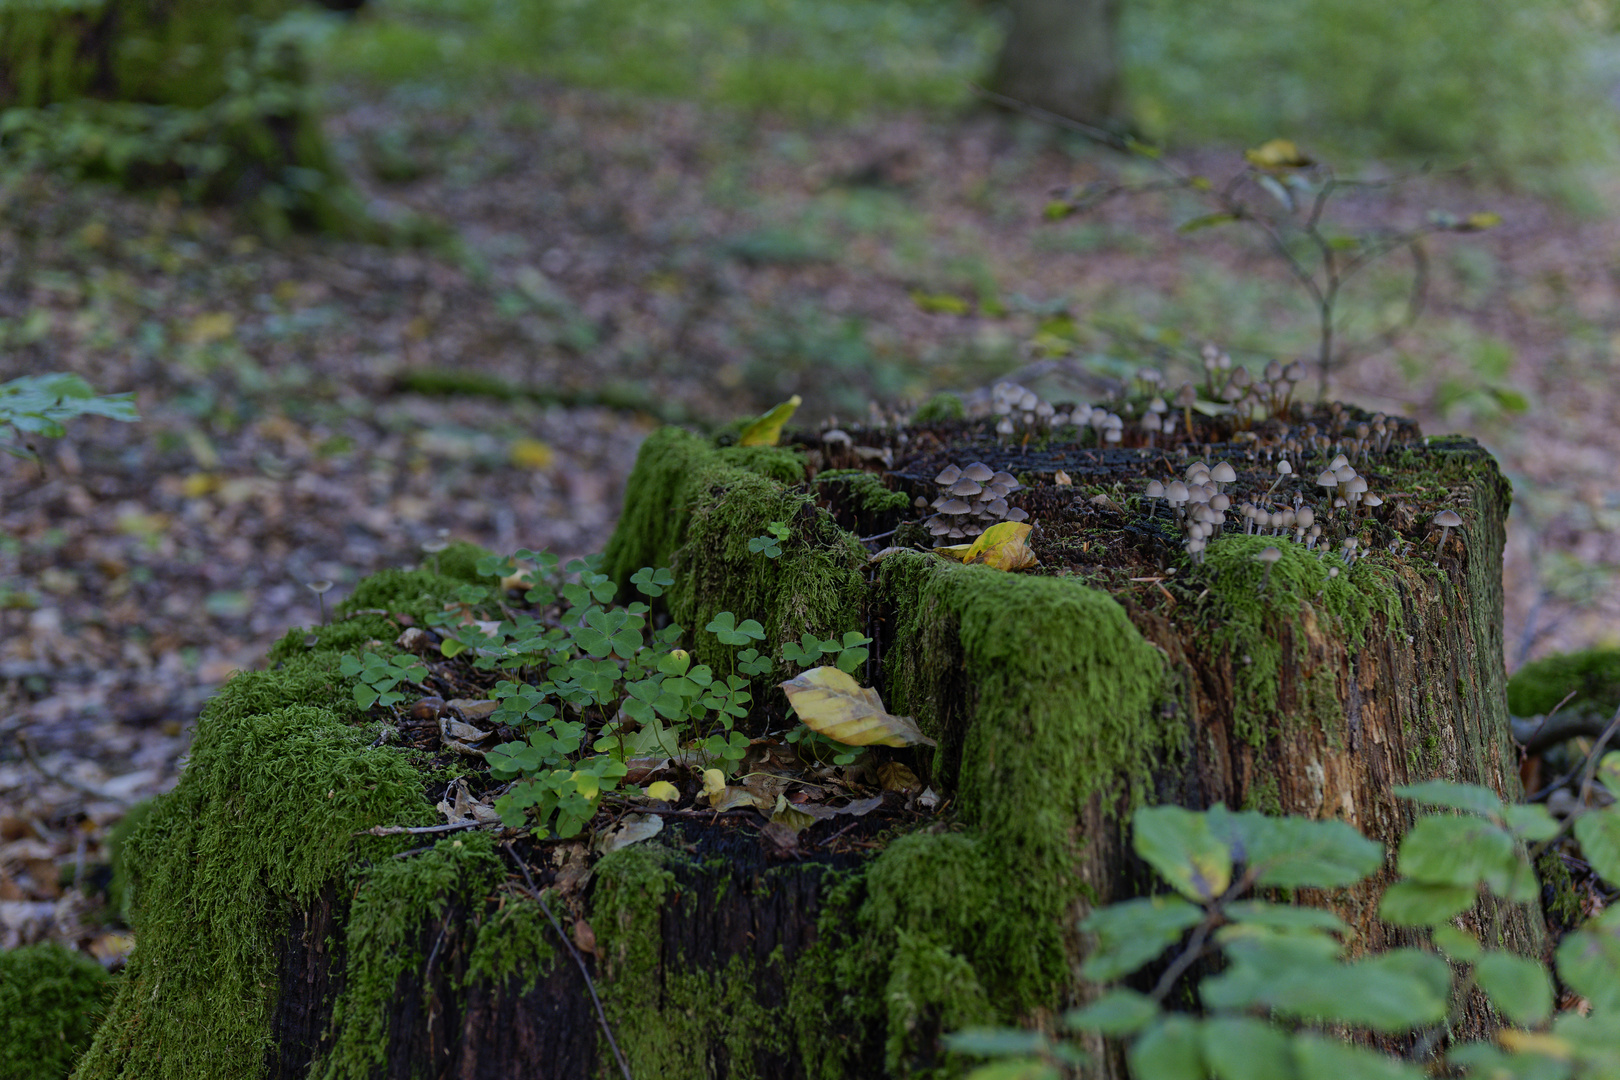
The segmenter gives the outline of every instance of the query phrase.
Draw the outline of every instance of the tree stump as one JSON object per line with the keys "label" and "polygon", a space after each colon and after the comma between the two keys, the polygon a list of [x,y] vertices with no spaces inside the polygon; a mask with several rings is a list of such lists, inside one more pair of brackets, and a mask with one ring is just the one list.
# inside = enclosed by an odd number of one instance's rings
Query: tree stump
{"label": "tree stump", "polygon": [[[1277,420],[1247,432],[1211,422],[1197,446],[1094,445],[1095,428],[999,442],[987,423],[966,420],[811,436],[788,448],[722,446],[675,428],[653,434],[642,449],[604,569],[623,585],[641,566],[674,568],[665,604],[679,626],[702,627],[722,610],[761,620],[770,645],[859,628],[874,640],[862,681],[938,741],[937,750],[895,752],[946,801],[946,811],[919,829],[870,829],[858,847],[828,846],[831,824],[785,852],[738,817],[674,821],[660,837],[595,858],[582,845],[467,833],[435,842],[354,835],[377,823],[426,821],[422,774],[394,748],[375,744],[334,673],[336,653],[397,634],[401,614],[419,621],[470,574],[471,555],[445,552],[438,571],[386,572],[364,582],[313,648],[295,631],[272,654],[280,669],[237,677],[203,715],[190,768],[131,841],[138,948],[116,1004],[77,1076],[604,1077],[621,1074],[582,973],[550,919],[580,946],[608,1027],[634,1078],[909,1076],[950,1064],[939,1035],[973,1023],[1041,1023],[1091,993],[1076,974],[1087,947],[1076,922],[1094,906],[1158,888],[1126,843],[1129,809],[1145,803],[1230,807],[1344,820],[1392,849],[1413,817],[1393,787],[1438,776],[1520,795],[1503,692],[1501,556],[1510,487],[1479,445],[1461,438],[1422,439],[1410,425],[1354,465],[1383,503],[1375,510],[1322,507],[1323,538],[1312,546],[1230,525],[1193,559],[1171,509],[1143,496],[1145,481],[1184,479],[1190,457],[1233,465],[1232,505],[1264,495],[1288,432]],[[977,462],[1016,475],[1040,568],[1014,574],[916,549],[943,469]],[[1276,497],[1323,503],[1314,479],[1368,418],[1337,406],[1287,417],[1320,432]],[[1330,907],[1355,929],[1353,952],[1408,940],[1376,918],[1379,883],[1298,900]],[[1538,951],[1540,913],[1522,908],[1502,913],[1506,946]],[[757,723],[782,722],[781,665],[756,683]],[[778,521],[790,529],[774,560],[748,546]],[[1461,528],[1430,528],[1443,508],[1460,514]],[[556,887],[550,914],[532,896]],[[1347,562],[1342,538],[1362,541]]]}

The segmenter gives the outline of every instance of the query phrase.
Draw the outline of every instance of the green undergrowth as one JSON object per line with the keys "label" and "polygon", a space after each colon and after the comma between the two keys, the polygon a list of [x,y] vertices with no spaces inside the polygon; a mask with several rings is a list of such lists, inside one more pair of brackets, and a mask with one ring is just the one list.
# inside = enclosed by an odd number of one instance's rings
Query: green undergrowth
{"label": "green undergrowth", "polygon": [[1523,666],[1508,682],[1507,699],[1509,712],[1515,716],[1525,717],[1548,714],[1557,706],[1561,715],[1611,716],[1620,703],[1620,649],[1602,648],[1550,656]]}
{"label": "green undergrowth", "polygon": [[302,689],[328,685],[317,661],[306,661],[289,671],[249,673],[234,677],[203,712],[187,768],[174,792],[160,797],[128,843],[133,924],[139,944],[118,997],[75,1075],[83,1080],[104,1077],[180,1078],[259,1075],[270,1040],[269,1015],[278,991],[274,957],[292,905],[311,902],[322,887],[340,876],[361,851],[390,852],[398,842],[354,837],[357,831],[379,824],[418,824],[431,815],[416,771],[401,752],[370,746],[371,733],[349,724],[341,706],[315,689],[312,699],[334,703],[335,707],[285,703]]}
{"label": "green undergrowth", "polygon": [[[1205,613],[1216,649],[1229,654],[1234,672],[1233,717],[1235,735],[1252,746],[1261,746],[1286,724],[1304,718],[1299,710],[1284,716],[1278,706],[1279,669],[1283,660],[1283,638],[1277,627],[1285,625],[1297,657],[1308,648],[1299,618],[1307,606],[1353,649],[1361,647],[1374,617],[1381,614],[1394,627],[1402,624],[1403,612],[1391,570],[1366,555],[1347,566],[1336,552],[1307,551],[1302,545],[1265,536],[1229,536],[1210,543],[1200,581],[1208,584],[1209,595]],[[1342,721],[1339,690],[1334,686],[1300,687],[1316,719]],[[1263,565],[1254,558],[1267,547],[1277,547],[1283,557],[1272,565],[1268,582]]]}
{"label": "green undergrowth", "polygon": [[[626,488],[625,511],[604,556],[603,570],[625,590],[631,574],[646,566],[670,566],[677,577],[665,600],[675,622],[689,631],[703,628],[722,610],[759,620],[769,642],[797,641],[804,632],[829,637],[860,626],[865,586],[862,573],[866,551],[804,492],[802,460],[792,451],[760,447],[715,447],[707,440],[675,428],[665,428],[645,442]],[[766,558],[747,546],[775,521],[790,528],[779,558]],[[731,650],[703,635],[691,641],[696,657],[719,670],[730,670]]]}
{"label": "green undergrowth", "polygon": [[0,1076],[10,1080],[60,1080],[70,1072],[75,1059],[89,1043],[116,987],[116,980],[92,959],[51,941],[0,952]]}
{"label": "green undergrowth", "polygon": [[[346,933],[351,942],[363,943],[364,948],[350,948],[342,993],[335,1004],[332,1019],[333,1044],[322,1062],[311,1073],[326,1080],[363,1080],[385,1064],[389,1040],[388,1021],[400,977],[422,966],[421,929],[437,925],[443,933],[451,901],[459,897],[481,901],[505,875],[489,833],[471,832],[459,838],[439,840],[431,851],[405,859],[387,859],[353,873],[358,891],[350,910]],[[432,985],[431,972],[423,973],[424,992]],[[493,966],[496,958],[486,951],[482,963]]]}

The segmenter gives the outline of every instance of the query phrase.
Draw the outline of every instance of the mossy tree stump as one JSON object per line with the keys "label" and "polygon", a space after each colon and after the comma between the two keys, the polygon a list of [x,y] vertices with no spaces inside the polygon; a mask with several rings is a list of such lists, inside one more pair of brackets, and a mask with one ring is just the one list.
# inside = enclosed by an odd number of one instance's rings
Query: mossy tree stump
{"label": "mossy tree stump", "polygon": [[[748,829],[694,824],[597,859],[559,843],[499,847],[487,832],[433,844],[357,835],[367,825],[433,821],[420,774],[397,749],[374,742],[334,669],[338,653],[397,634],[400,614],[420,620],[470,574],[471,554],[447,551],[439,574],[390,572],[366,581],[311,647],[297,630],[275,650],[280,670],[237,676],[203,716],[188,773],[131,839],[138,946],[130,975],[78,1076],[578,1077],[618,1075],[580,973],[537,906],[511,884],[520,858],[540,885],[572,893],[594,940],[593,982],[635,1078],[905,1076],[955,1068],[940,1050],[940,1033],[976,1023],[1041,1022],[1090,993],[1076,974],[1087,947],[1075,924],[1091,907],[1155,888],[1125,843],[1129,809],[1149,802],[1340,818],[1392,847],[1413,816],[1393,787],[1438,776],[1520,794],[1503,693],[1501,555],[1509,489],[1490,456],[1468,440],[1409,440],[1362,466],[1385,505],[1373,516],[1329,520],[1365,541],[1354,563],[1276,538],[1227,534],[1193,565],[1166,513],[1138,496],[1146,479],[1181,472],[1181,456],[1152,448],[1102,449],[1056,438],[1039,450],[1000,445],[972,422],[853,432],[853,440],[775,449],[724,447],[671,428],[644,445],[604,567],[622,584],[643,565],[674,568],[666,609],[681,627],[701,627],[722,610],[761,620],[776,659],[784,642],[860,629],[875,640],[863,679],[938,741],[937,751],[901,754],[949,803],[942,818],[854,853],[783,855]],[[979,460],[1018,475],[1042,569],[1015,574],[859,540],[894,528],[944,465]],[[1330,906],[1356,930],[1353,951],[1394,943],[1400,935],[1375,917],[1376,884],[1300,900]],[[1264,437],[1210,449],[1238,469],[1235,492],[1253,498],[1271,482]],[[1539,913],[1522,908],[1502,913],[1505,944],[1528,953],[1540,948]],[[759,725],[783,722],[782,665],[755,685]],[[791,526],[777,560],[748,549],[773,521]],[[1444,506],[1466,521],[1442,546],[1426,524]],[[888,459],[882,472],[824,472],[866,459]],[[1267,574],[1252,556],[1268,545],[1283,552]]]}

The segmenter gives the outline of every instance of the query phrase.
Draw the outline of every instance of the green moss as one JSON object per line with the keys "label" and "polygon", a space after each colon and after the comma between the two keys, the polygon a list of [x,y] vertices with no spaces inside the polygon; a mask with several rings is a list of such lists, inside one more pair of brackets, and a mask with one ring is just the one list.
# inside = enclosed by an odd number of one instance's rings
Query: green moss
{"label": "green moss", "polygon": [[1507,682],[1507,703],[1509,712],[1515,716],[1526,717],[1547,714],[1570,694],[1575,693],[1560,709],[1561,714],[1588,714],[1610,716],[1620,704],[1620,649],[1593,649],[1574,653],[1554,655],[1525,665]]}
{"label": "green moss", "polygon": [[814,482],[818,485],[837,485],[848,490],[847,496],[863,515],[877,515],[891,511],[908,509],[911,505],[911,500],[905,493],[888,488],[876,474],[858,469],[828,470],[818,473]]}
{"label": "green moss", "polygon": [[941,392],[934,395],[917,409],[912,418],[912,423],[920,425],[965,419],[966,411],[962,399],[954,394]]}
{"label": "green moss", "polygon": [[1074,874],[1075,825],[1095,796],[1110,810],[1145,797],[1153,770],[1172,767],[1185,727],[1156,708],[1170,691],[1163,655],[1143,640],[1115,600],[1070,579],[1013,574],[901,552],[883,561],[878,580],[879,600],[895,620],[886,662],[889,707],[912,716],[941,742],[933,782],[955,787],[968,835],[918,835],[894,842],[876,859],[866,877],[868,896],[859,913],[864,932],[852,945],[881,976],[889,1067],[900,1070],[933,1024],[1012,1019],[1037,1007],[1055,1007],[1070,978],[1062,926],[1081,884]]}
{"label": "green moss", "polygon": [[[758,964],[746,949],[720,964],[711,956],[665,955],[662,921],[668,908],[675,906],[674,920],[698,917],[692,898],[676,891],[675,863],[685,857],[655,844],[640,844],[609,854],[596,866],[591,918],[604,974],[599,987],[608,1019],[633,1075],[640,1080],[687,1080],[701,1076],[722,1076],[745,1080],[772,1080],[760,1070],[760,1055],[784,1055],[807,1018],[772,1011],[761,1001],[756,988],[761,971],[785,964],[780,947]],[[728,881],[732,871],[728,860],[700,871]],[[603,1075],[616,1075],[616,1068],[604,1046]],[[754,886],[765,891],[773,887],[769,872]]]}
{"label": "green moss", "polygon": [[149,798],[136,803],[114,827],[109,835],[108,846],[112,874],[108,887],[108,908],[128,926],[132,917],[129,908],[129,883],[131,870],[127,857],[127,848],[130,837],[146,819],[156,804],[156,800]]}
{"label": "green moss", "polygon": [[1548,921],[1553,927],[1563,930],[1573,929],[1583,921],[1584,915],[1580,895],[1576,890],[1568,868],[1556,852],[1546,851],[1536,860],[1536,871],[1542,887],[1543,911]]}
{"label": "green moss", "polygon": [[[689,645],[702,661],[729,671],[733,652],[700,630],[722,610],[761,621],[767,635],[762,652],[809,631],[827,637],[859,626],[865,588],[861,573],[867,555],[855,539],[841,530],[802,490],[786,488],[779,482],[789,460],[803,477],[796,455],[773,448],[713,448],[705,441],[676,428],[665,428],[647,439],[627,486],[624,512],[604,556],[604,570],[624,587],[630,575],[643,566],[673,566],[677,581],[665,597],[670,613],[688,632]],[[748,550],[748,540],[764,534],[771,521],[787,522],[791,532],[776,560]]]}
{"label": "green moss", "polygon": [[695,504],[706,497],[706,484],[716,478],[713,473],[729,471],[771,476],[791,485],[804,481],[803,464],[793,452],[767,447],[716,447],[706,439],[677,427],[664,427],[645,439],[626,485],[624,504],[619,523],[606,547],[602,571],[626,589],[629,577],[642,567],[669,567],[685,540],[688,514]]}
{"label": "green moss", "polygon": [[76,1058],[86,1049],[111,997],[115,982],[97,962],[51,941],[0,952],[0,1075],[10,1080],[60,1080],[68,1075]]}
{"label": "green moss", "polygon": [[508,988],[526,994],[552,967],[557,955],[547,936],[555,932],[540,906],[529,898],[507,895],[500,907],[480,924],[469,959],[465,982],[482,979],[498,985],[519,978],[523,980]]}
{"label": "green moss", "polygon": [[504,874],[502,864],[493,851],[493,839],[488,833],[474,832],[436,842],[432,850],[407,859],[387,859],[357,872],[358,890],[347,923],[348,959],[343,990],[333,1009],[331,1049],[311,1073],[329,1080],[364,1080],[385,1064],[388,1041],[387,1019],[401,976],[422,966],[425,958],[420,951],[421,929],[443,921],[453,900],[460,898],[478,899],[494,888]]}
{"label": "green moss", "polygon": [[[1393,625],[1401,625],[1402,609],[1391,571],[1368,555],[1346,566],[1335,553],[1322,557],[1299,546],[1262,536],[1229,536],[1210,543],[1201,580],[1208,582],[1209,602],[1204,609],[1216,648],[1230,654],[1234,675],[1233,711],[1235,735],[1257,747],[1290,720],[1278,711],[1279,670],[1285,634],[1300,655],[1306,646],[1300,619],[1308,607],[1318,620],[1330,620],[1339,636],[1355,649],[1363,645],[1372,619],[1380,614]],[[1291,719],[1343,720],[1336,687],[1306,685],[1307,707]],[[1254,557],[1266,547],[1277,547],[1283,557],[1273,567],[1263,591],[1264,567]]]}
{"label": "green moss", "polygon": [[1274,773],[1265,773],[1258,778],[1246,792],[1242,809],[1248,811],[1256,811],[1273,816],[1281,816],[1284,812],[1282,805],[1278,781]]}
{"label": "green moss", "polygon": [[269,1044],[269,1011],[278,990],[275,968],[276,946],[292,905],[309,902],[364,850],[389,850],[398,844],[354,835],[375,824],[418,823],[431,815],[414,770],[399,751],[369,747],[370,733],[345,723],[340,712],[312,705],[292,705],[261,713],[245,712],[257,703],[290,696],[298,681],[318,674],[308,669],[246,674],[233,679],[200,718],[188,766],[174,792],[158,797],[149,815],[128,840],[133,922],[138,943],[122,988],[75,1075],[84,1080],[99,1078],[257,1076]]}

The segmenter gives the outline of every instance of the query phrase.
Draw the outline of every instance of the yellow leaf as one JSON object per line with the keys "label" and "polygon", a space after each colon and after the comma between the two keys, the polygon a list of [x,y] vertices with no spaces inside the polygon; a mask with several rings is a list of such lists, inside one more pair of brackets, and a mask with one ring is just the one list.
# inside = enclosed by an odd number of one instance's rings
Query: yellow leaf
{"label": "yellow leaf", "polygon": [[1484,230],[1500,225],[1502,220],[1499,214],[1492,212],[1477,212],[1467,216],[1465,223],[1468,228],[1475,230]]}
{"label": "yellow leaf", "polygon": [[773,813],[771,821],[788,828],[797,833],[814,824],[818,819],[788,804],[784,800]]}
{"label": "yellow leaf", "polygon": [[527,438],[520,438],[513,441],[509,448],[509,459],[515,467],[537,470],[548,468],[554,461],[555,453],[549,445],[539,440]]}
{"label": "yellow leaf", "polygon": [[710,799],[711,803],[725,791],[726,786],[724,773],[718,769],[711,768],[704,771],[703,778],[703,794]]}
{"label": "yellow leaf", "polygon": [[1297,168],[1308,166],[1315,163],[1300,152],[1291,140],[1278,138],[1270,140],[1258,147],[1245,151],[1245,157],[1251,164],[1263,169]]}
{"label": "yellow leaf", "polygon": [[680,797],[679,789],[671,783],[666,781],[658,781],[649,785],[646,789],[647,796],[654,801],[666,802],[672,804],[678,801]]}
{"label": "yellow leaf", "polygon": [[767,412],[747,425],[740,434],[738,442],[742,446],[773,446],[777,444],[783,427],[803,400],[796,393],[786,401],[777,405]]}
{"label": "yellow leaf", "polygon": [[206,345],[229,338],[235,331],[235,316],[227,312],[216,312],[199,315],[192,320],[185,333],[185,337],[188,342],[198,345]]}
{"label": "yellow leaf", "polygon": [[851,676],[836,667],[823,666],[806,671],[780,685],[800,718],[812,731],[849,746],[881,745],[899,747],[918,743],[933,746],[936,742],[922,733],[913,720],[888,714],[874,689],[861,687]]}
{"label": "yellow leaf", "polygon": [[970,312],[971,306],[965,299],[949,294],[930,294],[919,291],[912,291],[911,298],[916,307],[923,312],[932,314],[965,315]]}
{"label": "yellow leaf", "polygon": [[934,549],[938,553],[961,559],[965,563],[982,563],[993,568],[1008,571],[1026,569],[1038,564],[1038,559],[1026,541],[1032,527],[1026,523],[1006,521],[985,530],[972,544]]}
{"label": "yellow leaf", "polygon": [[189,498],[198,498],[208,494],[218,489],[220,485],[219,479],[215,476],[208,473],[199,472],[186,476],[182,483],[182,493]]}
{"label": "yellow leaf", "polygon": [[1498,1042],[1506,1049],[1512,1052],[1538,1053],[1559,1060],[1569,1060],[1573,1054],[1574,1048],[1569,1041],[1555,1035],[1505,1029],[1497,1033]]}

